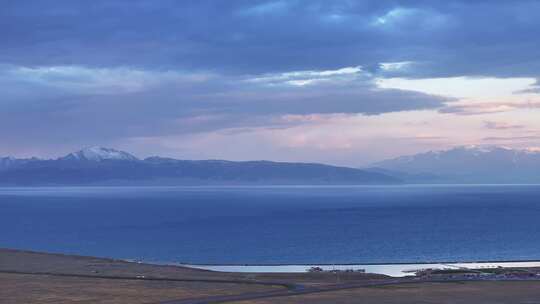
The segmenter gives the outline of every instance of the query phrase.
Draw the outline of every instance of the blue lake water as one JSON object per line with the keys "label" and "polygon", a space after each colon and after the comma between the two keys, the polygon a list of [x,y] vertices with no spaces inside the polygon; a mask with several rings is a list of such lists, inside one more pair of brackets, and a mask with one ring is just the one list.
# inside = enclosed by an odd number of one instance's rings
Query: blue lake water
{"label": "blue lake water", "polygon": [[157,261],[192,263],[235,264],[385,263],[404,262],[501,260],[540,260],[540,186],[371,186],[367,187],[235,187],[121,188],[0,188],[0,247]]}

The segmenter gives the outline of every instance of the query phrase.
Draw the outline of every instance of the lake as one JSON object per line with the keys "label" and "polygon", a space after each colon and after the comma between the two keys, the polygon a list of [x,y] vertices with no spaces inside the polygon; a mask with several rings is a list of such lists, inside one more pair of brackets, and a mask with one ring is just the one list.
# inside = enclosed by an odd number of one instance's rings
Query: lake
{"label": "lake", "polygon": [[540,186],[523,185],[421,186],[252,187],[162,187],[0,188],[0,247],[166,262],[201,264],[304,264],[397,263],[504,260],[540,260]]}

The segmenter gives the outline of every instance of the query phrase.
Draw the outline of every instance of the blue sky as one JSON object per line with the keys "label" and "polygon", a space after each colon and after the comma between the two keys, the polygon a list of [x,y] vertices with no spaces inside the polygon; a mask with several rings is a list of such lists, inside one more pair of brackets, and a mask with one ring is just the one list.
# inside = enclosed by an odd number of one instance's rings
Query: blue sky
{"label": "blue sky", "polygon": [[158,154],[181,158],[265,159],[295,161],[313,161],[354,166],[361,166],[384,158],[459,145],[484,144],[534,149],[540,148],[540,1],[303,1],[299,0],[279,1],[133,1],[104,0],[100,1],[15,1],[5,0],[0,10],[0,87],[0,155],[54,157],[85,146],[100,145],[128,150],[139,156]]}

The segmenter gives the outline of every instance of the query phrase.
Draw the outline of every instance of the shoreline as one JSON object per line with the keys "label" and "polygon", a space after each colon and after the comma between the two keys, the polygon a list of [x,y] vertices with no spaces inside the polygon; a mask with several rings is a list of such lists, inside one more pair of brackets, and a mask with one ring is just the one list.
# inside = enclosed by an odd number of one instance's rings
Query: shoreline
{"label": "shoreline", "polygon": [[327,266],[345,266],[364,265],[368,266],[387,265],[403,265],[438,264],[461,264],[484,263],[519,263],[540,262],[540,258],[536,259],[512,260],[487,260],[465,261],[431,261],[409,262],[361,262],[357,263],[353,262],[349,263],[193,263],[171,262],[164,262],[168,264],[173,263],[180,265],[214,266],[310,266],[314,265]]}
{"label": "shoreline", "polygon": [[540,259],[514,260],[490,260],[446,262],[431,261],[429,262],[422,262],[366,263],[307,263],[275,264],[240,264],[226,263],[222,264],[212,263],[192,263],[172,262],[127,258],[122,258],[106,256],[90,256],[82,254],[36,251],[23,249],[5,248],[0,249],[10,251],[37,254],[46,254],[56,256],[83,258],[96,258],[114,261],[121,261],[136,264],[144,264],[160,266],[177,266],[194,269],[225,273],[280,273],[284,274],[291,273],[307,273],[311,267],[320,267],[324,272],[333,271],[344,271],[349,270],[362,271],[369,274],[379,274],[394,277],[401,277],[414,275],[414,272],[426,269],[438,269],[442,270],[455,269],[521,268],[534,267],[540,267]]}
{"label": "shoreline", "polygon": [[0,248],[3,250],[39,254],[45,254],[68,257],[85,258],[95,258],[104,259],[112,261],[120,261],[137,264],[144,264],[160,266],[178,266],[187,268],[217,272],[238,273],[307,273],[311,267],[319,267],[325,271],[363,270],[367,273],[387,275],[394,277],[401,277],[413,275],[416,271],[430,268],[433,269],[467,269],[512,268],[540,267],[540,259],[514,260],[490,260],[468,261],[440,262],[436,261],[416,262],[366,263],[295,263],[287,264],[283,263],[277,264],[250,264],[228,263],[219,264],[217,263],[197,263],[169,262],[150,260],[127,258],[122,258],[107,256],[90,256],[82,254],[38,251],[24,249],[6,248]]}
{"label": "shoreline", "polygon": [[501,261],[479,262],[469,262],[447,263],[443,262],[423,263],[404,263],[382,264],[301,264],[277,265],[213,265],[191,264],[174,263],[168,265],[174,265],[191,268],[218,272],[241,273],[306,273],[312,268],[316,267],[326,272],[339,271],[359,271],[367,273],[387,275],[393,277],[398,277],[413,276],[415,272],[427,269],[450,270],[452,269],[461,270],[508,268],[540,267],[540,260],[534,260],[530,261]]}

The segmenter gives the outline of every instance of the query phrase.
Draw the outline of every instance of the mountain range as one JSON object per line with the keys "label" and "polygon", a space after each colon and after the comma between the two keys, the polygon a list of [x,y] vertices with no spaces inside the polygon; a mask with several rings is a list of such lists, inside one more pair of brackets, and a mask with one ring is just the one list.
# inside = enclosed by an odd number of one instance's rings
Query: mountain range
{"label": "mountain range", "polygon": [[476,184],[480,183],[501,184],[540,183],[540,150],[519,150],[502,147],[464,146],[440,151],[433,151],[381,161],[367,168],[352,168],[313,163],[303,163],[260,161],[188,160],[181,160],[156,156],[140,159],[126,152],[100,147],[91,147],[54,159],[43,159],[35,158],[19,159],[11,157],[0,158],[0,185],[5,186],[83,185],[296,185],[304,184],[321,185],[406,184]]}
{"label": "mountain range", "polygon": [[45,160],[34,158],[28,159],[0,158],[0,185],[18,186],[23,185],[157,185],[179,185],[262,184],[267,185],[320,184],[394,184],[402,182],[400,179],[381,173],[358,169],[311,163],[296,163],[261,161],[248,161],[240,162],[217,160],[179,160],[170,158],[154,157],[139,159],[129,153],[112,149],[99,147],[90,147],[56,159]]}

